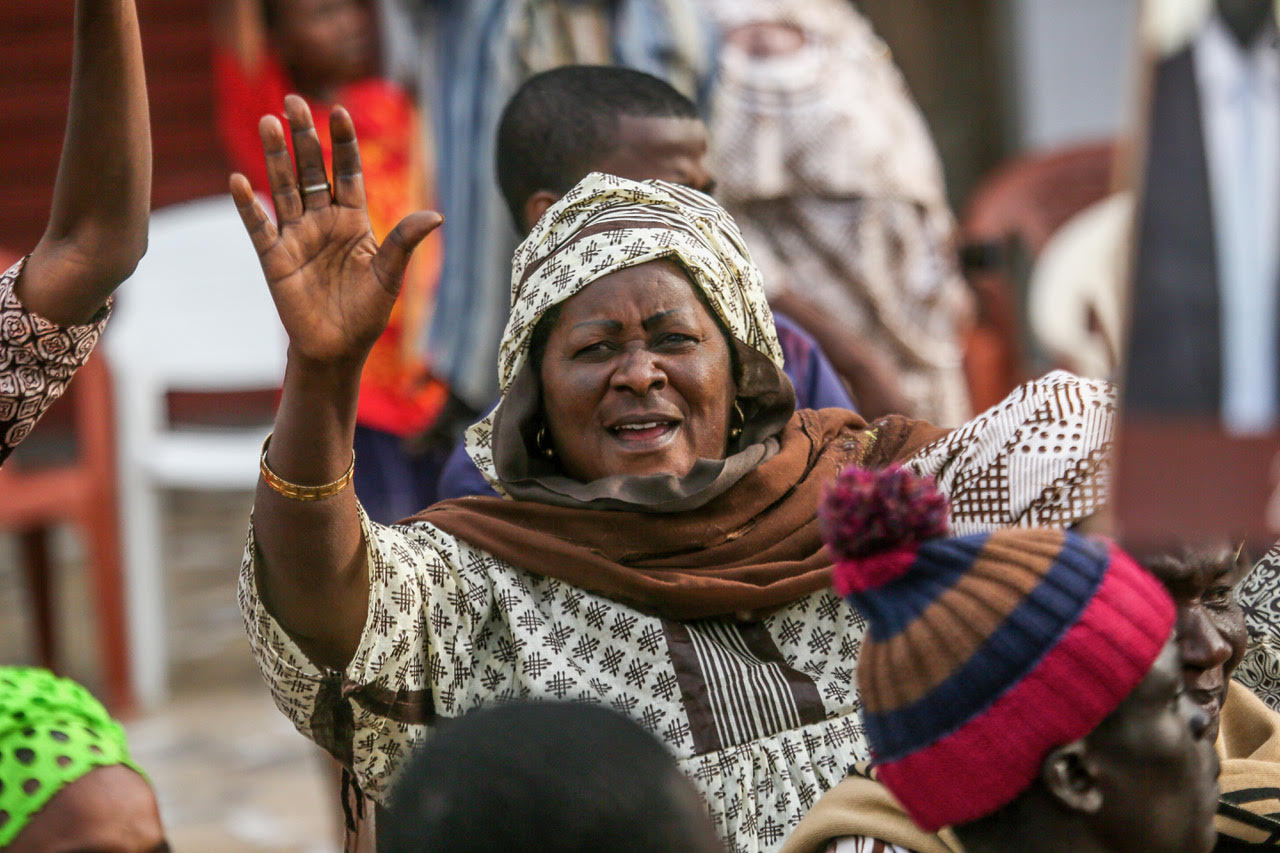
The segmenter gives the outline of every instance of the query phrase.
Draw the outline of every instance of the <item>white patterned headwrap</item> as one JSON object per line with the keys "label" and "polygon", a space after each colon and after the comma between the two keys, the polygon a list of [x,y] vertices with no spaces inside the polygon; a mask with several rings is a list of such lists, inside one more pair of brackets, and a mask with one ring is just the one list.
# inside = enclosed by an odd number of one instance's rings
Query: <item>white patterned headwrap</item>
{"label": "white patterned headwrap", "polygon": [[[513,257],[510,314],[497,361],[504,403],[516,379],[528,363],[533,329],[547,311],[607,274],[659,259],[672,258],[681,263],[716,315],[738,341],[764,356],[780,371],[784,361],[760,275],[732,218],[709,195],[658,179],[639,182],[592,172],[545,212]],[[492,447],[495,412],[467,430],[466,447],[477,466],[494,487],[504,493],[494,465]]]}

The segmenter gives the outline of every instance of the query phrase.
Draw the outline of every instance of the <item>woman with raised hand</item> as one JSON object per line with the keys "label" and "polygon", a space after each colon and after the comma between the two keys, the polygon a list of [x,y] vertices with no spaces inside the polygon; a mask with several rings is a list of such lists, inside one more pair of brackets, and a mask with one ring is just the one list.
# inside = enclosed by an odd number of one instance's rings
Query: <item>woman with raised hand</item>
{"label": "woman with raised hand", "polygon": [[26,436],[46,409],[60,396],[77,368],[87,359],[108,317],[110,295],[132,272],[145,252],[151,188],[151,151],[149,117],[140,38],[134,0],[76,0],[74,54],[68,121],[47,230],[30,254],[0,274],[0,464]]}
{"label": "woman with raised hand", "polygon": [[[824,489],[847,463],[873,467],[904,459],[952,490],[956,528],[974,530],[1029,523],[1069,525],[1092,513],[1100,497],[1111,400],[1109,387],[1057,374],[1022,389],[982,419],[953,432],[893,415],[870,424],[845,410],[797,411],[759,276],[732,221],[708,196],[678,185],[591,174],[546,211],[513,259],[511,317],[498,360],[503,399],[468,435],[468,451],[500,496],[438,503],[404,525],[370,524],[349,488],[357,390],[362,361],[385,322],[409,253],[441,220],[435,213],[413,213],[378,246],[364,215],[356,140],[345,110],[333,111],[334,164],[331,187],[305,102],[291,97],[286,104],[296,162],[290,159],[280,122],[265,117],[260,128],[280,225],[272,225],[241,175],[231,185],[291,342],[280,409],[267,447],[238,593],[251,645],[278,705],[301,731],[339,758],[365,792],[382,803],[408,755],[436,724],[473,708],[520,698],[586,701],[613,706],[662,738],[705,801],[720,835],[733,850],[773,850],[818,796],[868,753],[849,679],[864,624],[829,589],[830,560],[819,536],[815,510]],[[1033,421],[1067,433],[1063,441],[1030,442]]]}

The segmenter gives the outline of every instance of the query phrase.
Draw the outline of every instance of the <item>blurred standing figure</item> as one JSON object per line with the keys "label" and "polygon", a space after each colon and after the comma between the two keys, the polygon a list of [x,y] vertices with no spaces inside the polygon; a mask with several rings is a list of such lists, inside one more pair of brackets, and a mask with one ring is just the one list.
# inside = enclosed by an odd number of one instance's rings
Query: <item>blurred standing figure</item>
{"label": "blurred standing figure", "polygon": [[1155,51],[1143,184],[1140,192],[1125,403],[1133,411],[1151,414],[1177,413],[1218,417],[1233,431],[1247,434],[1275,427],[1280,409],[1280,109],[1280,53],[1273,0],[1162,0],[1148,3],[1145,35]]}
{"label": "blurred standing figure", "polygon": [[[304,96],[313,113],[325,158],[332,159],[327,117],[337,103],[349,110],[359,135],[370,219],[375,235],[382,240],[401,217],[432,205],[430,156],[412,99],[396,85],[375,75],[375,35],[369,8],[363,0],[227,0],[215,59],[219,131],[234,168],[246,174],[255,186],[268,186],[258,129],[259,121],[266,113],[283,117],[284,95],[294,91]],[[387,524],[432,504],[445,451],[413,445],[438,419],[448,394],[445,384],[433,376],[417,353],[417,339],[429,319],[442,256],[437,243],[416,252],[387,328],[372,351],[361,378],[355,449],[361,460],[354,484],[371,517]]]}
{"label": "blurred standing figure", "polygon": [[[501,112],[520,84],[536,73],[571,64],[620,65],[653,74],[699,104],[711,72],[711,29],[698,13],[695,0],[382,0],[383,12],[394,19],[387,43],[392,67],[416,78],[423,111],[430,109],[438,143],[441,211],[451,225],[434,321],[422,341],[438,373],[447,380],[453,393],[478,414],[499,395],[494,361],[509,312],[510,264],[518,238],[493,175],[496,133]],[[409,31],[414,37],[396,39]]]}
{"label": "blurred standing figure", "polygon": [[75,9],[74,57],[68,121],[47,228],[30,255],[0,274],[0,465],[27,435],[43,413],[62,393],[76,369],[87,360],[107,320],[112,291],[131,274],[145,252],[151,188],[151,146],[147,96],[136,10],[133,0],[78,0]]}
{"label": "blurred standing figure", "polygon": [[960,324],[968,309],[968,296],[952,252],[954,224],[945,196],[940,162],[928,130],[886,48],[849,0],[704,0],[724,35],[710,125],[719,181],[717,195],[738,222],[763,273],[771,303],[792,315],[831,352],[828,340],[841,337],[861,341],[900,377],[902,395],[911,404],[910,415],[953,426],[969,416],[968,393],[961,367]]}

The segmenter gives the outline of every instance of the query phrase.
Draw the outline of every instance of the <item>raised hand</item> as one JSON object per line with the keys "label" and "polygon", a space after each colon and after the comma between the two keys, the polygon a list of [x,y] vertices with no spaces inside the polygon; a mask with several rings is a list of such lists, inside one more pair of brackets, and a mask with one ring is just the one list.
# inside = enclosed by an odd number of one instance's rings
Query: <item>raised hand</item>
{"label": "raised hand", "polygon": [[330,129],[333,146],[333,183],[329,183],[318,138],[309,108],[301,97],[289,95],[285,103],[296,160],[296,170],[288,152],[281,123],[273,116],[264,116],[259,128],[279,224],[274,226],[243,175],[234,173],[229,187],[259,257],[273,300],[290,340],[290,357],[321,365],[361,364],[386,325],[412,251],[443,220],[438,213],[420,210],[404,218],[379,246],[369,224],[357,141],[350,115],[340,106],[331,111]]}

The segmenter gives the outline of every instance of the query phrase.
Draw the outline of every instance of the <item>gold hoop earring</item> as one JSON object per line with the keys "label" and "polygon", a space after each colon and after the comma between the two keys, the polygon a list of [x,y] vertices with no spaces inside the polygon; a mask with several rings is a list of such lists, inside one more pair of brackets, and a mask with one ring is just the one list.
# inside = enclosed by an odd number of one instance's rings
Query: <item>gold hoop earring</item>
{"label": "gold hoop earring", "polygon": [[736,425],[732,427],[729,432],[730,439],[735,441],[741,437],[745,423],[745,417],[739,400],[735,398],[733,409],[736,416]]}
{"label": "gold hoop earring", "polygon": [[554,448],[548,444],[545,423],[539,426],[535,436],[535,447],[541,455],[548,459],[554,458],[555,453]]}

